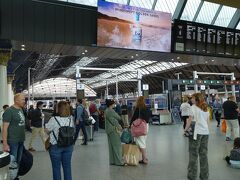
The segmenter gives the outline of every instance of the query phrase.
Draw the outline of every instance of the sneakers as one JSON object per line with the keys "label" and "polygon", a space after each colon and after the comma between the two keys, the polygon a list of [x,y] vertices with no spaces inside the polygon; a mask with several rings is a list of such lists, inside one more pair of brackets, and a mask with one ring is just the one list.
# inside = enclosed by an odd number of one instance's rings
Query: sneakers
{"label": "sneakers", "polygon": [[28,150],[33,152],[36,151],[34,148],[29,148]]}

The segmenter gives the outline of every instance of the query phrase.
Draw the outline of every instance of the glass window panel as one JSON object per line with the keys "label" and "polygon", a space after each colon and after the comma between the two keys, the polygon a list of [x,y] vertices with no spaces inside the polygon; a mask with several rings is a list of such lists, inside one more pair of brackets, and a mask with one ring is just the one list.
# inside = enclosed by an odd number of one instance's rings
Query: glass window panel
{"label": "glass window panel", "polygon": [[236,29],[240,29],[240,22],[239,22],[236,28]]}
{"label": "glass window panel", "polygon": [[233,16],[237,9],[235,8],[229,7],[227,6],[223,6],[216,20],[214,25],[220,26],[227,27],[231,20]]}
{"label": "glass window panel", "polygon": [[173,14],[176,8],[177,4],[179,0],[157,0],[156,7],[155,5],[155,10],[159,11],[166,12]]}
{"label": "glass window panel", "polygon": [[127,4],[128,0],[106,0],[106,1],[120,4]]}
{"label": "glass window panel", "polygon": [[188,0],[183,12],[181,18],[183,20],[192,21],[196,13],[197,9],[198,8],[201,1],[202,0]]}
{"label": "glass window panel", "polygon": [[212,3],[205,1],[204,1],[203,5],[197,17],[196,22],[208,24],[212,24],[211,23],[220,5],[218,4]]}
{"label": "glass window panel", "polygon": [[97,2],[99,1],[96,0],[66,0],[69,2],[73,3],[86,5],[91,6],[95,6],[96,7],[97,6]]}
{"label": "glass window panel", "polygon": [[154,0],[130,0],[130,5],[133,6],[144,8],[148,9],[152,9],[153,4]]}

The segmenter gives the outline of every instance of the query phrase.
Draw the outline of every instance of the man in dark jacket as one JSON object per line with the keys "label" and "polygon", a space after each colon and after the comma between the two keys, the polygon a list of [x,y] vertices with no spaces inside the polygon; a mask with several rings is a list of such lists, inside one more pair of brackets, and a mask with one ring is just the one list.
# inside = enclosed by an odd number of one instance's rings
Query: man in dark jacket
{"label": "man in dark jacket", "polygon": [[31,117],[32,134],[32,135],[29,145],[29,151],[34,151],[36,150],[32,147],[32,143],[35,138],[36,138],[37,134],[39,134],[42,140],[44,146],[45,142],[44,134],[43,121],[44,119],[43,118],[44,116],[42,112],[43,104],[43,102],[42,101],[38,101],[37,104],[36,110],[32,111],[31,115],[30,119]]}
{"label": "man in dark jacket", "polygon": [[226,137],[226,141],[230,141],[231,139],[231,132],[233,132],[234,138],[240,137],[239,136],[239,130],[238,117],[239,109],[235,101],[235,97],[230,95],[229,100],[228,100],[224,102],[222,108],[223,106],[224,118],[226,119],[227,127]]}

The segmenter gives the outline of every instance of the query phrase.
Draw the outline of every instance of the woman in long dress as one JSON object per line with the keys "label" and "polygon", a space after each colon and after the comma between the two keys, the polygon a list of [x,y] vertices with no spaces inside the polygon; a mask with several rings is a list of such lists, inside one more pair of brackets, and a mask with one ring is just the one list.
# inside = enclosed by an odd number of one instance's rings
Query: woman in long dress
{"label": "woman in long dress", "polygon": [[112,100],[107,99],[106,102],[107,108],[105,111],[105,128],[107,135],[108,139],[109,153],[109,157],[110,165],[124,166],[125,165],[123,160],[122,153],[122,149],[120,137],[120,132],[122,129],[121,124],[120,126],[119,122],[121,119],[121,118],[113,109],[115,102]]}

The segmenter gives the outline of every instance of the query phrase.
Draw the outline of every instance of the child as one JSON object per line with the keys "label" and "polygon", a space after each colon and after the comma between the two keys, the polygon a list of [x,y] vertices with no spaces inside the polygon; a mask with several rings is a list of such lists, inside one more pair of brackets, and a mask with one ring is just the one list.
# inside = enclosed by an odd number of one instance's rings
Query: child
{"label": "child", "polygon": [[240,168],[240,138],[236,138],[234,141],[234,146],[230,153],[230,156],[226,156],[225,159],[230,166],[236,168]]}

